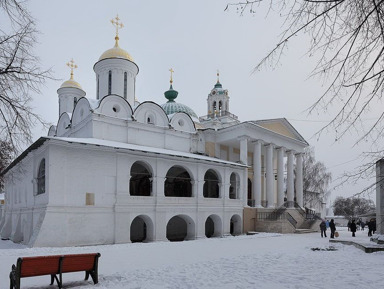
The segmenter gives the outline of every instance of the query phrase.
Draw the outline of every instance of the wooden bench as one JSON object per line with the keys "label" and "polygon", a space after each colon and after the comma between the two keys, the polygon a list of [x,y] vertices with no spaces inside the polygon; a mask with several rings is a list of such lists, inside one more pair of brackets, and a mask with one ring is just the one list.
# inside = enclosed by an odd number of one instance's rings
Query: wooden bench
{"label": "wooden bench", "polygon": [[89,254],[76,254],[64,255],[42,256],[28,257],[18,258],[16,266],[12,264],[12,270],[9,276],[10,278],[10,289],[20,289],[20,278],[47,275],[51,276],[51,285],[56,281],[60,289],[62,288],[62,273],[85,271],[85,280],[88,280],[90,275],[95,285],[98,283],[98,258],[101,256],[100,253],[91,253]]}

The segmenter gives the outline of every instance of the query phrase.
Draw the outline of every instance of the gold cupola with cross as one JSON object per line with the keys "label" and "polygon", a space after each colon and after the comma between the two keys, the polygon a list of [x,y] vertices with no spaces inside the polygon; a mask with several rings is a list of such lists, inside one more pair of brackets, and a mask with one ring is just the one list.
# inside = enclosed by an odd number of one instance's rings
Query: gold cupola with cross
{"label": "gold cupola with cross", "polygon": [[119,16],[117,15],[116,17],[110,20],[113,26],[115,26],[116,30],[115,40],[115,44],[112,48],[107,50],[100,56],[99,61],[104,59],[113,58],[120,58],[128,60],[134,62],[134,61],[131,55],[126,51],[119,46],[119,29],[123,29],[124,25],[120,20]]}
{"label": "gold cupola with cross", "polygon": [[74,78],[74,70],[78,68],[73,59],[72,59],[66,64],[70,69],[70,79],[62,83],[61,87],[57,90],[59,101],[59,117],[65,112],[71,115],[75,106],[78,100],[86,95],[81,86]]}
{"label": "gold cupola with cross", "polygon": [[70,73],[70,79],[64,82],[63,83],[60,87],[62,88],[65,87],[70,87],[75,88],[82,89],[81,85],[76,81],[74,79],[74,69],[77,69],[78,67],[75,63],[73,59],[71,59],[66,65],[70,68],[71,72]]}
{"label": "gold cupola with cross", "polygon": [[100,100],[107,95],[117,95],[127,100],[131,107],[135,107],[135,89],[136,77],[139,71],[137,64],[133,60],[130,54],[119,46],[119,35],[120,31],[124,26],[118,15],[110,21],[115,29],[115,43],[114,47],[104,52],[94,66],[94,70],[96,74],[97,87],[96,90],[96,99]]}

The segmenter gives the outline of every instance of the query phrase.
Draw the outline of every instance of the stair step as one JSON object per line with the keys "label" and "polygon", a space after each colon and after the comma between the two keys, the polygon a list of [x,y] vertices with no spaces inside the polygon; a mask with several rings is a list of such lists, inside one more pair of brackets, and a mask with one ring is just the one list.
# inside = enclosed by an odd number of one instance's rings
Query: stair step
{"label": "stair step", "polygon": [[245,234],[250,235],[255,235],[259,233],[254,231],[253,231],[249,231]]}
{"label": "stair step", "polygon": [[296,229],[295,232],[296,234],[311,233],[316,232],[315,230],[307,229]]}

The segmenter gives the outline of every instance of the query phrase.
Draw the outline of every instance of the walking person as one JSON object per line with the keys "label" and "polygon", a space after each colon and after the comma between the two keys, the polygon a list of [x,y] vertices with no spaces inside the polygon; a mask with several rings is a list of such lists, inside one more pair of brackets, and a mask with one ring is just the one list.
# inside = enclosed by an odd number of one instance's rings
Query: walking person
{"label": "walking person", "polygon": [[352,237],[355,237],[355,233],[357,229],[357,224],[356,226],[355,220],[352,220],[350,227],[352,233]]}
{"label": "walking person", "polygon": [[329,227],[329,220],[326,220],[325,225],[326,223],[326,229],[330,228]]}
{"label": "walking person", "polygon": [[326,228],[327,230],[326,225],[326,223],[323,219],[322,222],[320,224],[321,237],[323,238],[323,234],[325,238],[326,236],[327,238],[326,232]]}
{"label": "walking person", "polygon": [[361,230],[364,231],[365,223],[363,220],[360,222]]}
{"label": "walking person", "polygon": [[329,226],[331,231],[331,236],[329,237],[333,239],[334,238],[335,230],[336,232],[336,227],[334,221],[334,219],[331,219]]}
{"label": "walking person", "polygon": [[347,224],[348,230],[349,232],[350,230],[351,224],[351,220],[349,220]]}
{"label": "walking person", "polygon": [[369,237],[372,236],[373,227],[373,223],[372,218],[371,220],[367,222],[368,230],[368,235]]}
{"label": "walking person", "polygon": [[372,219],[371,223],[372,221],[372,233],[375,234],[376,230],[376,219]]}

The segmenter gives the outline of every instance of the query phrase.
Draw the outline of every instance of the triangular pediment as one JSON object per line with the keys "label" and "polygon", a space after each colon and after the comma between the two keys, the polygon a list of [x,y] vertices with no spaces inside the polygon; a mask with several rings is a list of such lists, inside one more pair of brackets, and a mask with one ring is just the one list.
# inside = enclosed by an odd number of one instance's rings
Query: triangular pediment
{"label": "triangular pediment", "polygon": [[271,119],[263,120],[251,121],[254,123],[264,128],[284,136],[304,142],[306,142],[305,140],[291,124],[284,118],[280,118],[276,119]]}

